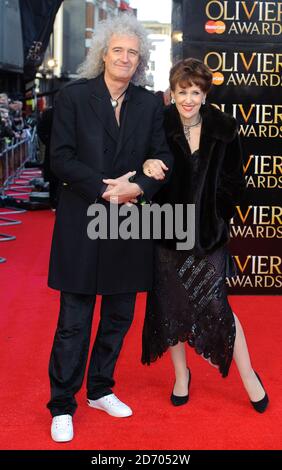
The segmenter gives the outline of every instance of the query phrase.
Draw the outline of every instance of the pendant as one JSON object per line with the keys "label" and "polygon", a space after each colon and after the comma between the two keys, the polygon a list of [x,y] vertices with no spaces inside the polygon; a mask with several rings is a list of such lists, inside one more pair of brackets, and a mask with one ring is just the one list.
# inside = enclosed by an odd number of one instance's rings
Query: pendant
{"label": "pendant", "polygon": [[185,136],[188,141],[190,140],[190,129],[189,127],[184,125],[183,127]]}
{"label": "pendant", "polygon": [[111,99],[111,103],[113,108],[116,108],[118,105],[118,101],[117,100]]}

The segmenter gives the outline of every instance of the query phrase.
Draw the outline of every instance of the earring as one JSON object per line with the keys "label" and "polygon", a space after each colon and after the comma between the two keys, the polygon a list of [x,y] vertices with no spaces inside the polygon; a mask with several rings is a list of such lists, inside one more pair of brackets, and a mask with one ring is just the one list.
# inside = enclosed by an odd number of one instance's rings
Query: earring
{"label": "earring", "polygon": [[206,101],[205,98],[203,98],[202,103],[202,105],[205,105]]}
{"label": "earring", "polygon": [[171,98],[171,104],[175,104],[175,99],[173,98]]}

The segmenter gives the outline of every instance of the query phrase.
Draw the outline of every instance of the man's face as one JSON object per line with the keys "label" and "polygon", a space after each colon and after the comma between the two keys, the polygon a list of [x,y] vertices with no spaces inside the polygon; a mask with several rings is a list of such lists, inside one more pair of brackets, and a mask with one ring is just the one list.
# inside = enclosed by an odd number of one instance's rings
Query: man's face
{"label": "man's face", "polygon": [[139,40],[136,36],[120,35],[115,35],[114,33],[110,40],[108,49],[103,58],[105,65],[105,76],[113,80],[117,80],[127,82],[129,82],[134,74],[139,64],[140,58],[139,52],[140,50],[140,45]]}

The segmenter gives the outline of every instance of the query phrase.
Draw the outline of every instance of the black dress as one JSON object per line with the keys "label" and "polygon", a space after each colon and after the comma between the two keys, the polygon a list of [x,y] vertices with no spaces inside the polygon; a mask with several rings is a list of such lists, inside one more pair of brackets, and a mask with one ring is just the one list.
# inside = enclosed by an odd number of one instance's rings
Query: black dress
{"label": "black dress", "polygon": [[[198,353],[218,368],[223,377],[227,376],[232,359],[235,336],[235,320],[227,298],[225,278],[234,275],[232,259],[225,245],[212,253],[202,257],[197,257],[192,252],[178,251],[169,248],[162,243],[157,243],[155,251],[154,276],[154,282],[152,291],[148,293],[142,343],[142,360],[143,364],[149,364],[161,356],[171,346],[175,346],[179,341],[186,342]],[[197,173],[199,157],[198,150],[190,156],[195,178]]]}

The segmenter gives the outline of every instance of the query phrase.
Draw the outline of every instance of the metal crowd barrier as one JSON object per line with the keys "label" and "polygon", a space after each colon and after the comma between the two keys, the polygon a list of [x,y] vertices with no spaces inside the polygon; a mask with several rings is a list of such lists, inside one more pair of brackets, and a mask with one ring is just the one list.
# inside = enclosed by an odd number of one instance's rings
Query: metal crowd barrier
{"label": "metal crowd barrier", "polygon": [[[17,179],[27,160],[32,161],[36,160],[37,152],[37,141],[36,128],[33,127],[32,134],[23,138],[13,139],[11,145],[4,147],[0,153],[0,196],[5,196],[5,192],[10,189],[11,184],[18,184],[20,191],[13,196],[19,196],[27,193],[21,190],[29,188],[28,186],[20,183],[15,183],[16,177]],[[26,212],[26,210],[14,208],[9,208],[9,211],[0,211],[0,226],[17,225],[23,223],[20,221],[3,217],[3,215],[13,215]],[[17,238],[13,235],[4,234],[0,233],[0,242],[15,240]],[[6,259],[0,257],[0,263],[6,262]]]}
{"label": "metal crowd barrier", "polygon": [[13,139],[12,143],[0,152],[0,194],[3,195],[8,188],[13,182],[23,168],[26,161],[34,159],[34,147],[33,143],[35,139],[35,129],[34,127],[33,134],[22,139]]}

